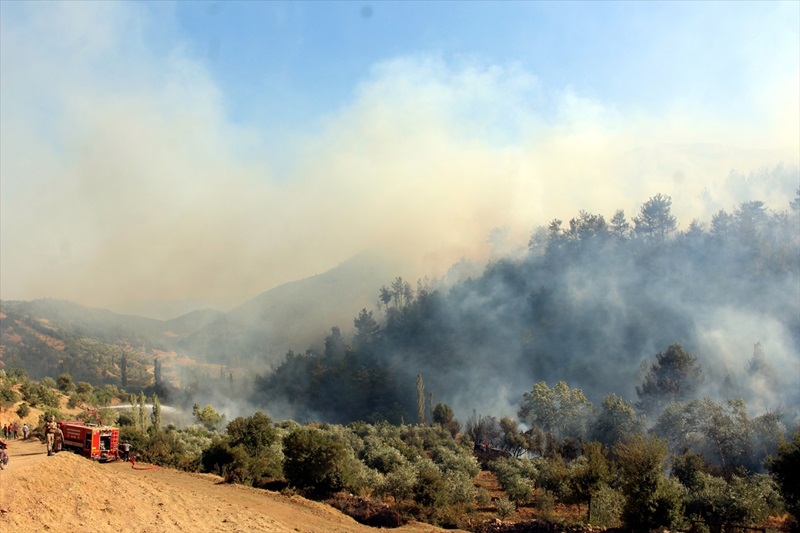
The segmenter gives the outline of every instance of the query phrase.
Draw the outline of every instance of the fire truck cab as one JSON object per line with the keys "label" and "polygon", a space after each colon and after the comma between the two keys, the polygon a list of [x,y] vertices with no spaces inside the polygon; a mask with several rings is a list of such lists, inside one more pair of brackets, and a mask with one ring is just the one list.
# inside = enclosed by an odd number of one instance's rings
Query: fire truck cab
{"label": "fire truck cab", "polygon": [[114,427],[88,423],[80,421],[59,422],[63,435],[62,447],[70,449],[88,458],[103,461],[117,460],[118,456],[119,428]]}

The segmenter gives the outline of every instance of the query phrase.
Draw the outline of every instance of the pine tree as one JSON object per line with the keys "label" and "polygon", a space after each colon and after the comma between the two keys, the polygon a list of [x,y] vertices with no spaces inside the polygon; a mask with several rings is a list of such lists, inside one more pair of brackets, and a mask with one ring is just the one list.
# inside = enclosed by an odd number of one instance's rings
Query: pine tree
{"label": "pine tree", "polygon": [[656,361],[650,365],[645,374],[641,385],[636,386],[636,390],[639,400],[636,407],[650,414],[658,414],[669,402],[682,402],[692,399],[702,383],[703,379],[702,367],[697,363],[697,357],[689,353],[677,342],[668,347],[666,351],[656,354]]}
{"label": "pine tree", "polygon": [[671,214],[671,209],[672,201],[670,196],[659,193],[656,196],[652,197],[641,207],[640,214],[634,218],[634,229],[635,233],[646,238],[650,238],[663,241],[667,235],[673,232],[677,229],[677,218]]}

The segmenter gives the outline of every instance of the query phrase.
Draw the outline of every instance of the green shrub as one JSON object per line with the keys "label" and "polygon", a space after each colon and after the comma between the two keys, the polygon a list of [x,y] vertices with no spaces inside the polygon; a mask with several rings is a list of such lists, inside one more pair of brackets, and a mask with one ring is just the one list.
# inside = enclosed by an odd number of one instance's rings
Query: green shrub
{"label": "green shrub", "polygon": [[22,383],[29,381],[29,377],[27,371],[22,368],[10,368],[5,371],[6,379],[10,385]]}
{"label": "green shrub", "polygon": [[35,383],[29,381],[21,384],[19,390],[23,400],[29,403],[30,405],[35,406],[37,405],[38,401],[37,387]]}
{"label": "green shrub", "polygon": [[700,519],[710,524],[722,524],[727,523],[749,525],[763,521],[772,514],[779,514],[781,506],[780,499],[773,481],[767,475],[755,475],[743,478],[734,475],[729,482],[722,478],[699,472],[695,489],[688,493],[686,505],[686,514],[691,518]]}
{"label": "green shrub", "polygon": [[212,440],[209,446],[205,448],[202,452],[200,460],[201,465],[204,472],[212,473],[218,475],[223,476],[223,467],[233,462],[234,456],[228,441],[218,436]]}
{"label": "green shrub", "polygon": [[514,476],[519,474],[519,469],[517,466],[517,459],[507,458],[499,458],[489,463],[488,467],[490,471],[492,471],[498,479],[501,486]]}
{"label": "green shrub", "polygon": [[80,395],[87,395],[93,392],[94,388],[91,384],[87,382],[82,381],[77,383],[75,391]]}
{"label": "green shrub", "polygon": [[446,498],[449,505],[456,505],[461,506],[471,504],[475,502],[477,491],[471,480],[470,476],[466,473],[462,471],[445,472],[445,478]]}
{"label": "green shrub", "polygon": [[477,460],[471,452],[465,453],[461,450],[454,450],[443,445],[438,445],[433,448],[431,452],[431,456],[434,462],[441,468],[443,472],[462,472],[471,478],[477,476],[481,470]]}
{"label": "green shrub", "polygon": [[145,446],[148,441],[147,436],[141,433],[138,429],[133,426],[120,426],[119,431],[119,442],[127,442],[131,444],[132,448],[132,454],[138,455]]}
{"label": "green shrub", "polygon": [[[187,431],[184,439],[186,447],[199,450],[199,463],[204,471],[222,476],[226,482],[257,486],[271,479],[279,479],[283,476],[282,467],[283,455],[280,443],[276,438],[272,444],[260,443],[251,450],[246,443],[241,440],[235,429],[236,440],[227,437],[223,438],[217,437],[211,440],[207,431],[195,427]],[[249,445],[254,445],[254,441],[250,440]]]}
{"label": "green shrub", "polygon": [[[219,413],[209,404],[202,409],[199,404],[194,404],[192,412],[196,422],[209,430],[218,430],[223,424],[225,418],[223,414]],[[261,415],[260,411],[257,415]]]}
{"label": "green shrub", "polygon": [[267,448],[263,449],[259,454],[251,457],[251,467],[257,474],[260,481],[272,479],[279,479],[283,478],[283,464],[284,456],[282,446],[280,442],[275,442]]}
{"label": "green shrub", "polygon": [[611,488],[607,485],[602,485],[593,495],[591,502],[591,514],[588,522],[594,526],[617,527],[621,524],[621,515],[624,502],[624,497],[617,491]]}
{"label": "green shrub", "polygon": [[78,406],[81,401],[80,397],[75,393],[71,393],[69,397],[67,403],[67,408],[72,409],[74,409]]}
{"label": "green shrub", "polygon": [[97,416],[102,420],[103,424],[110,425],[117,425],[119,414],[115,409],[107,408],[101,408],[97,410]]}
{"label": "green shrub", "polygon": [[509,498],[514,502],[518,504],[529,502],[533,496],[533,487],[530,481],[524,478],[520,475],[514,475],[503,488],[506,492]]}
{"label": "green shrub", "polygon": [[544,519],[551,519],[555,508],[555,496],[551,490],[543,489],[538,491],[536,498],[536,509]]}
{"label": "green shrub", "polygon": [[221,468],[221,474],[227,483],[234,483],[252,486],[255,481],[259,479],[259,473],[252,469],[249,455],[243,446],[237,446],[232,448],[228,448],[229,456],[229,460]]}
{"label": "green shrub", "polygon": [[417,481],[417,470],[411,463],[407,463],[398,467],[394,470],[384,476],[382,484],[379,489],[379,494],[384,495],[392,496],[396,502],[410,499]]}
{"label": "green shrub", "polygon": [[628,442],[615,444],[614,451],[619,460],[620,470],[621,490],[625,497],[622,515],[622,520],[625,526],[634,529],[652,529],[676,526],[682,518],[682,496],[680,483],[674,479],[667,479],[662,472],[666,458],[667,442],[663,440],[641,436],[634,436]]}
{"label": "green shrub", "polygon": [[423,514],[425,521],[444,529],[463,529],[469,525],[468,516],[469,510],[461,505],[448,505],[446,506],[429,510],[429,514]]}
{"label": "green shrub", "polygon": [[785,502],[786,510],[793,515],[796,520],[800,521],[800,478],[797,474],[800,469],[800,428],[794,432],[792,440],[780,444],[778,452],[776,456],[768,458],[766,462],[768,469],[775,480]]}
{"label": "green shrub", "polygon": [[204,450],[211,445],[214,434],[196,426],[190,426],[181,430],[176,430],[175,426],[171,425],[167,426],[166,430],[171,432],[176,431],[183,444],[186,454],[200,460]]}
{"label": "green shrub", "polygon": [[300,427],[289,433],[284,440],[284,457],[283,468],[287,481],[293,486],[314,497],[326,497],[336,492],[357,484],[357,470],[355,466],[356,460],[351,449],[343,441],[320,429],[312,427]]}
{"label": "green shrub", "polygon": [[563,459],[559,455],[552,458],[540,457],[531,461],[531,470],[535,476],[533,480],[536,486],[544,489],[550,492],[556,497],[561,498],[569,494],[569,470]]}
{"label": "green shrub", "polygon": [[139,449],[141,459],[150,463],[177,468],[190,471],[198,471],[200,466],[200,458],[187,454],[186,449],[177,431],[164,431],[151,434],[149,438],[146,438]]}
{"label": "green shrub", "polygon": [[656,508],[655,517],[655,521],[668,527],[677,528],[685,525],[684,513],[685,489],[678,480],[671,478],[664,478],[659,486],[656,494],[655,503]]}
{"label": "green shrub", "polygon": [[376,436],[368,436],[363,440],[364,444],[364,448],[362,452],[362,460],[367,466],[376,470],[382,473],[387,474],[408,463],[406,457],[397,449],[389,445]]}
{"label": "green shrub", "polygon": [[475,500],[478,506],[485,507],[491,504],[491,497],[488,491],[484,488],[479,488],[476,493]]}
{"label": "green shrub", "polygon": [[[121,427],[126,426],[136,427],[136,415],[132,409],[125,409],[118,412],[117,424]],[[70,403],[73,398],[77,398],[77,396],[73,394],[70,398]],[[68,406],[70,405],[68,402]]]}
{"label": "green shrub", "polygon": [[0,409],[4,409],[8,408],[20,400],[21,396],[16,391],[11,388],[11,384],[5,382],[9,380],[4,380],[2,384],[0,384]]}
{"label": "green shrub", "polygon": [[45,406],[55,408],[59,408],[61,404],[61,398],[59,394],[52,388],[40,385],[38,389],[39,403]]}
{"label": "green shrub", "polygon": [[441,471],[433,462],[428,459],[422,459],[415,465],[417,469],[417,479],[413,491],[414,497],[414,501],[423,506],[428,507],[441,507],[447,504],[447,490],[444,477]]}
{"label": "green shrub", "polygon": [[70,374],[64,373],[59,375],[56,383],[58,389],[63,393],[68,394],[74,390],[75,385]]}
{"label": "green shrub", "polygon": [[25,418],[29,415],[31,411],[31,407],[26,403],[22,402],[24,403],[21,403],[16,411],[16,414],[21,418]]}
{"label": "green shrub", "polygon": [[[247,452],[255,456],[260,455],[269,449],[278,439],[278,435],[277,431],[273,426],[271,419],[261,412],[258,412],[249,417],[237,417],[228,424],[226,430],[232,446],[243,446]],[[213,423],[211,427],[205,426],[209,429],[213,429]]]}
{"label": "green shrub", "polygon": [[113,399],[119,396],[119,390],[114,386],[106,384],[103,388],[97,388],[93,390],[91,401],[92,404],[105,407],[110,405],[112,400]]}
{"label": "green shrub", "polygon": [[516,505],[510,500],[506,498],[500,498],[496,503],[496,505],[498,516],[501,520],[507,519],[514,515],[516,511]]}

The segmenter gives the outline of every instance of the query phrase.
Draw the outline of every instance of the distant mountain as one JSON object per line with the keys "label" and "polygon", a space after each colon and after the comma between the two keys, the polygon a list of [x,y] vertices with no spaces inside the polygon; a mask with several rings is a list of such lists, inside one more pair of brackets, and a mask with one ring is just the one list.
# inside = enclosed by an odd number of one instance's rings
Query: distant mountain
{"label": "distant mountain", "polygon": [[[390,263],[372,254],[361,254],[324,273],[277,287],[261,294],[227,313],[213,310],[197,310],[167,321],[115,313],[109,310],[90,308],[62,300],[0,301],[0,367],[23,367],[35,378],[68,372],[88,381],[113,383],[119,372],[118,356],[125,350],[146,365],[154,353],[175,351],[206,362],[241,367],[264,369],[280,361],[288,349],[302,352],[314,344],[319,345],[332,326],[339,326],[343,332],[351,331],[353,319],[362,308],[374,308],[380,285],[388,284],[399,275],[396,262]],[[83,369],[101,360],[103,368]]]}
{"label": "distant mountain", "polygon": [[87,308],[73,303],[56,300],[38,300],[30,302],[16,301],[0,301],[0,369],[24,369],[33,380],[68,372],[75,381],[86,381],[96,385],[121,383],[121,354],[128,353],[128,384],[145,387],[150,381],[146,368],[153,350],[163,348],[161,328],[158,321],[129,316],[117,315],[109,311]]}
{"label": "distant mountain", "polygon": [[170,337],[183,337],[207,326],[225,315],[222,311],[210,309],[192,311],[184,315],[162,322],[166,328],[162,333]]}
{"label": "distant mountain", "polygon": [[287,350],[304,351],[312,345],[320,345],[332,326],[338,326],[344,332],[352,331],[354,318],[362,308],[373,309],[376,303],[380,286],[389,284],[395,277],[403,275],[397,261],[389,262],[376,255],[365,253],[354,257],[324,273],[277,287],[263,293],[248,301],[206,326],[178,341],[175,345],[184,352],[203,357],[210,362],[221,362],[235,366],[261,367],[270,366],[282,360]]}
{"label": "distant mountain", "polygon": [[180,317],[165,321],[137,316],[120,314],[107,310],[87,307],[67,301],[51,299],[41,299],[32,301],[8,301],[0,302],[0,308],[5,315],[23,316],[47,324],[51,329],[62,330],[71,334],[109,343],[126,342],[132,344],[152,345],[167,348],[174,339],[188,335],[224,315],[222,311],[206,310],[194,311]]}

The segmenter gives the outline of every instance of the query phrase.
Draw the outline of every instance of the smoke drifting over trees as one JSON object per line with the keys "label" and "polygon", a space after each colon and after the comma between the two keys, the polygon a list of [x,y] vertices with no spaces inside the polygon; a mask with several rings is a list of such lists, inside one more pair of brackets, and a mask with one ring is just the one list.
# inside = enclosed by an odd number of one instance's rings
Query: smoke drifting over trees
{"label": "smoke drifting over trees", "polygon": [[419,283],[415,289],[401,277],[379,289],[378,310],[362,310],[355,319],[352,343],[334,326],[322,351],[290,352],[274,372],[256,379],[255,403],[266,405],[276,416],[343,422],[360,419],[416,420],[415,386],[418,374],[424,377],[426,389],[463,419],[472,411],[513,416],[525,392],[538,382],[554,385],[561,381],[580,391],[597,407],[610,392],[642,408],[651,426],[668,403],[706,397],[719,401],[741,397],[751,410],[779,412],[791,422],[800,403],[800,215],[798,195],[786,208],[771,209],[756,199],[719,211],[708,221],[693,220],[680,232],[669,195],[658,194],[648,199],[633,218],[618,209],[608,223],[604,215],[581,211],[565,225],[560,219],[534,231],[524,258],[495,260],[481,274],[448,287],[435,283]]}

